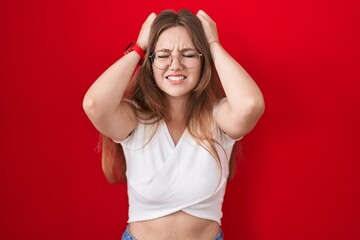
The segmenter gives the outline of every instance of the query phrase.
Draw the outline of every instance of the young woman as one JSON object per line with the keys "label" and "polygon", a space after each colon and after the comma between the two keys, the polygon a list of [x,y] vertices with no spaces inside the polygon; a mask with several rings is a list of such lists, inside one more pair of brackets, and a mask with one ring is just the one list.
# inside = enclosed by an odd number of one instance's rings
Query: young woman
{"label": "young woman", "polygon": [[85,95],[83,103],[84,110],[95,127],[105,136],[103,148],[103,167],[105,174],[110,181],[116,181],[126,173],[126,181],[128,185],[129,209],[128,226],[123,235],[123,239],[153,240],[180,240],[223,239],[223,234],[221,230],[222,204],[229,172],[229,162],[234,143],[252,130],[264,111],[263,97],[257,85],[244,69],[232,58],[220,44],[215,23],[202,9],[196,15],[184,9],[178,12],[166,10],[157,15],[152,12],[143,24],[136,43],[127,50],[125,55],[104,72],[94,83]]}

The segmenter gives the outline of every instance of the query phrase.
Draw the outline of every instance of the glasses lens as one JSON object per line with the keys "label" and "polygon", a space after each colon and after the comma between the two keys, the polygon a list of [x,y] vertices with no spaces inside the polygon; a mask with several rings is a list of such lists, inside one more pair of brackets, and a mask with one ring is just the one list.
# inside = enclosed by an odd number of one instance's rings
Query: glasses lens
{"label": "glasses lens", "polygon": [[155,67],[162,70],[169,68],[173,61],[173,58],[178,58],[179,61],[181,65],[185,68],[194,68],[199,62],[201,54],[194,50],[187,50],[182,52],[178,55],[173,55],[172,56],[170,52],[161,51],[155,52],[151,55],[151,59]]}
{"label": "glasses lens", "polygon": [[172,57],[170,53],[168,52],[158,51],[160,52],[155,52],[153,55],[153,63],[156,68],[161,69],[163,70],[168,68],[170,65],[172,61]]}
{"label": "glasses lens", "polygon": [[185,68],[192,68],[196,66],[198,64],[200,57],[199,53],[193,50],[187,50],[189,51],[182,52],[181,57],[181,62]]}

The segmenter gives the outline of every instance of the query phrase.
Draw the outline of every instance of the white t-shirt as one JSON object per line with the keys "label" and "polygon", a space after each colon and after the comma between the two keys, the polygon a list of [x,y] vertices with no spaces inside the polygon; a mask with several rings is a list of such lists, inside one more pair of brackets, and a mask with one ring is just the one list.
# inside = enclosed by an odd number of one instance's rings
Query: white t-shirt
{"label": "white t-shirt", "polygon": [[235,140],[226,135],[216,126],[214,132],[215,138],[221,146],[216,144],[221,163],[221,167],[215,158],[206,150],[195,141],[186,129],[175,146],[165,122],[160,120],[159,125],[139,123],[130,136],[124,140],[117,142],[122,144],[126,160],[127,167],[126,172],[128,188],[129,208],[129,222],[149,220],[165,216],[178,211],[183,211],[194,216],[215,221],[221,224],[222,206],[229,170],[229,160]]}

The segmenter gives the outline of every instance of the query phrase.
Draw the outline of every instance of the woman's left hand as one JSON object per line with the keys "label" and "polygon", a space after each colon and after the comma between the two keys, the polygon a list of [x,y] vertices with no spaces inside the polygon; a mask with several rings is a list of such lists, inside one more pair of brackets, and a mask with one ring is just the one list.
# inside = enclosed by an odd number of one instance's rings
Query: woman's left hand
{"label": "woman's left hand", "polygon": [[197,16],[201,22],[207,38],[209,44],[211,44],[213,42],[217,42],[219,41],[216,23],[211,19],[209,15],[204,12],[203,10],[199,10],[197,14]]}

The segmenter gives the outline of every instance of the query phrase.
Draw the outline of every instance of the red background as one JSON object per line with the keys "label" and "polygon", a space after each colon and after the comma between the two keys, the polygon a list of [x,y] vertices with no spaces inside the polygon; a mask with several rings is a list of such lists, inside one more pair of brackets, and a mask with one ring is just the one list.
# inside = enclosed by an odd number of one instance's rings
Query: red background
{"label": "red background", "polygon": [[250,73],[263,91],[267,110],[255,130],[246,137],[243,143],[243,159],[239,162],[236,177],[229,183],[224,205],[223,228],[227,239],[266,240],[311,239],[360,239],[360,157],[357,137],[360,133],[359,91],[360,71],[360,4],[359,0],[315,1],[306,0],[297,2],[284,0],[262,1],[220,1],[213,3],[206,1],[121,1],[109,0],[99,1],[79,0],[75,1],[16,0],[0,2],[0,77],[1,143],[0,160],[0,239],[119,239],[127,221],[127,207],[126,186],[108,185],[102,173],[99,154],[95,150],[98,134],[82,111],[82,99],[88,87],[106,68],[120,57],[125,46],[136,38],[142,23],[151,11],[186,8],[193,10],[204,9],[217,22],[221,43]]}

